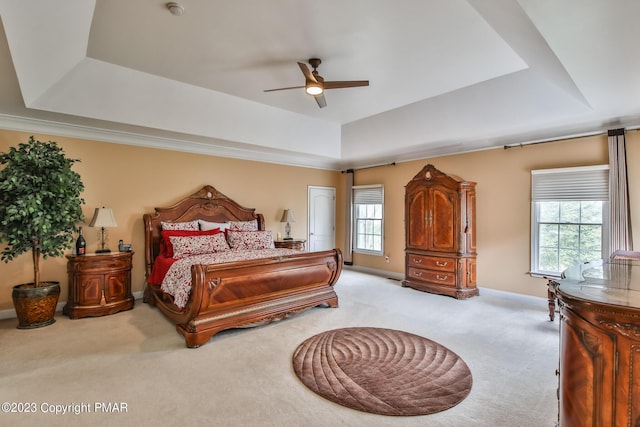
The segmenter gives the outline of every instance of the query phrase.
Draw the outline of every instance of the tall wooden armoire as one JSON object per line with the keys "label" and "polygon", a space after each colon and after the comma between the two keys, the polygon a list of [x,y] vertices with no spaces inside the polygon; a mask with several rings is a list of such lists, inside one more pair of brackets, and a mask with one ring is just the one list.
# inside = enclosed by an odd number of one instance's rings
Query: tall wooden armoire
{"label": "tall wooden armoire", "polygon": [[451,296],[459,299],[468,298],[479,294],[476,285],[476,257],[475,212],[476,200],[475,183],[462,180],[458,177],[445,174],[429,163],[406,185],[405,200],[405,226],[406,236],[405,259],[405,279],[401,285],[424,291]]}

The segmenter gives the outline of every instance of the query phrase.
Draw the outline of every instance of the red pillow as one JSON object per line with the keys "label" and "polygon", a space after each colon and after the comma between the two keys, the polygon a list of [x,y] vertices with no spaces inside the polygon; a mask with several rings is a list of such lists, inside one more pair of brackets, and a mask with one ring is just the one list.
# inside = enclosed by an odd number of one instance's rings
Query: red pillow
{"label": "red pillow", "polygon": [[178,236],[182,237],[191,236],[198,236],[213,235],[217,234],[221,232],[219,228],[205,231],[196,230],[198,231],[182,230],[165,230],[161,231],[160,254],[166,257],[173,258],[173,247],[170,241],[170,236]]}

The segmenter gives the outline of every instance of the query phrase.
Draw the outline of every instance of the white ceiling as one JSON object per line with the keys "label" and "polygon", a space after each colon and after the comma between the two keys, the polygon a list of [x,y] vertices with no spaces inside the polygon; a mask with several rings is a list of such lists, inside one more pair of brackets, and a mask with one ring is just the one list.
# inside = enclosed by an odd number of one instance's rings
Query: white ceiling
{"label": "white ceiling", "polygon": [[[640,127],[640,55],[636,54],[640,33],[640,0],[361,0],[240,0],[183,0],[184,15],[173,16],[161,0],[0,0],[0,125],[7,128],[297,165],[337,169],[414,159],[545,139],[601,132],[614,127]],[[265,89],[303,85],[305,80],[296,63],[312,57],[323,59],[318,71],[327,80],[370,80],[370,87],[329,90],[325,95],[328,106],[322,109],[301,89],[264,93]]]}

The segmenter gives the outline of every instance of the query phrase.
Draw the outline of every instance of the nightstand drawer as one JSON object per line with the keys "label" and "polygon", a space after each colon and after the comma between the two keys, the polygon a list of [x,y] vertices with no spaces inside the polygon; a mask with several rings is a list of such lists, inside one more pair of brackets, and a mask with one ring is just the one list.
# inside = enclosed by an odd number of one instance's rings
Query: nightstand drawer
{"label": "nightstand drawer", "polygon": [[126,270],[131,268],[131,258],[119,259],[109,259],[102,256],[101,259],[87,255],[82,258],[76,257],[77,261],[73,266],[78,270],[80,270],[84,273],[95,273],[110,272],[116,270]]}
{"label": "nightstand drawer", "polygon": [[305,244],[306,240],[302,239],[293,239],[289,240],[275,240],[273,245],[277,248],[296,249],[296,250],[305,251]]}

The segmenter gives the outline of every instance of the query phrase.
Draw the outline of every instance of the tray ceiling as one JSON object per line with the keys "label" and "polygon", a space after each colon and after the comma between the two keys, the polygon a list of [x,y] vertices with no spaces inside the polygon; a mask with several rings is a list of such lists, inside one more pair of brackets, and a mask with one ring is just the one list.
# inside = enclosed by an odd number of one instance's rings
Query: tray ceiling
{"label": "tray ceiling", "polygon": [[[343,168],[441,155],[551,138],[601,132],[613,127],[637,127],[640,123],[640,56],[633,55],[640,32],[633,19],[640,15],[640,1],[525,0],[407,0],[399,2],[380,0],[328,0],[321,3],[302,0],[245,1],[190,0],[182,2],[185,12],[180,16],[171,15],[163,1],[96,0],[20,1],[0,0],[0,13],[4,32],[0,34],[0,125],[6,128],[26,128],[124,143],[323,168]],[[326,91],[327,108],[321,108],[301,89],[264,93],[265,89],[305,84],[296,62],[321,57],[320,74],[327,80],[370,80],[370,86]]]}

